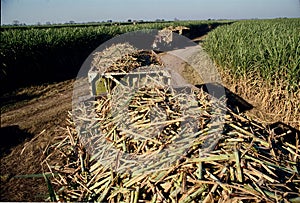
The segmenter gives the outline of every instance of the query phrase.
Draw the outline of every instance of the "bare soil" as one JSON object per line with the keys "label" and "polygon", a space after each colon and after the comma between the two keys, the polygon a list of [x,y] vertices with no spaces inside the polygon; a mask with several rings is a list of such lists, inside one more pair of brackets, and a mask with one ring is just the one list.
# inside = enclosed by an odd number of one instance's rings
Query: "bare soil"
{"label": "bare soil", "polygon": [[45,154],[44,150],[46,146],[54,142],[59,136],[57,130],[59,126],[63,126],[67,116],[67,111],[71,110],[72,92],[73,84],[74,80],[69,80],[60,83],[38,86],[22,89],[10,94],[5,95],[1,97],[2,102],[1,107],[1,152],[0,156],[1,160],[1,187],[1,201],[44,201],[47,194],[47,187],[44,178],[31,178],[17,177],[21,175],[36,174],[42,173],[41,163]]}

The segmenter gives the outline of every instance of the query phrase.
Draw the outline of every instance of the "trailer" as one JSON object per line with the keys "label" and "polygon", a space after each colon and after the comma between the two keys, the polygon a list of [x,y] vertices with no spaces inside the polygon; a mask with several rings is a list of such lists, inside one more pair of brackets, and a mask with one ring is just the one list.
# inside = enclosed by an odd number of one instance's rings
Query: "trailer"
{"label": "trailer", "polygon": [[[159,56],[153,51],[140,50],[130,54],[132,57],[128,57],[128,54],[126,54],[122,57],[118,57],[115,62],[110,64],[111,66],[107,68],[107,58],[103,59],[103,64],[101,64],[101,60],[96,64],[99,64],[97,68],[92,68],[88,73],[88,81],[90,85],[90,92],[91,96],[98,96],[110,94],[113,88],[118,85],[125,87],[129,87],[135,89],[139,88],[146,85],[151,82],[153,82],[162,85],[171,85],[171,76],[170,69],[166,68],[160,60]],[[131,65],[134,64],[134,67]]]}
{"label": "trailer", "polygon": [[97,96],[110,94],[113,88],[118,85],[125,87],[129,87],[133,89],[137,89],[143,86],[147,85],[148,82],[153,82],[159,85],[166,85],[171,86],[171,74],[165,67],[160,70],[151,70],[148,65],[147,67],[142,67],[135,71],[127,73],[110,73],[112,72],[104,73],[90,72],[89,77],[90,88],[91,96]]}

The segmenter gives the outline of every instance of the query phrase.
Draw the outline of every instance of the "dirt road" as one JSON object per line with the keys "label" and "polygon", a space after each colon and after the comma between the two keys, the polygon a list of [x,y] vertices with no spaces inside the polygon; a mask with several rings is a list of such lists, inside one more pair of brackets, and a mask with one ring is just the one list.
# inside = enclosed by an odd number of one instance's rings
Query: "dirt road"
{"label": "dirt road", "polygon": [[[58,126],[63,126],[67,116],[67,111],[71,110],[73,80],[70,80],[54,84],[38,86],[20,90],[10,95],[2,96],[1,117],[1,191],[1,201],[44,201],[47,194],[47,189],[44,178],[16,178],[16,176],[42,173],[41,162],[43,161],[44,153],[43,149],[57,138],[57,130]],[[11,98],[12,103],[10,103],[8,98]],[[17,99],[17,102],[13,99]]]}

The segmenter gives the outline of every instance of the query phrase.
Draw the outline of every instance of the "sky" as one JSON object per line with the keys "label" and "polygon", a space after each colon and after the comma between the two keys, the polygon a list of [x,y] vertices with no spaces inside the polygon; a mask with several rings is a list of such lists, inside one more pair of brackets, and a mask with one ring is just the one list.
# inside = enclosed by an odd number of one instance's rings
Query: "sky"
{"label": "sky", "polygon": [[180,20],[194,20],[217,19],[245,19],[260,18],[258,19],[285,17],[292,18],[300,18],[300,0],[1,0],[1,24],[12,24],[15,19],[21,23],[30,24],[36,24],[39,22],[43,24],[47,22],[54,23],[63,23],[73,21],[80,23],[89,22],[100,22],[110,20],[116,21],[139,20],[154,20],[158,19],[173,20],[176,18]]}

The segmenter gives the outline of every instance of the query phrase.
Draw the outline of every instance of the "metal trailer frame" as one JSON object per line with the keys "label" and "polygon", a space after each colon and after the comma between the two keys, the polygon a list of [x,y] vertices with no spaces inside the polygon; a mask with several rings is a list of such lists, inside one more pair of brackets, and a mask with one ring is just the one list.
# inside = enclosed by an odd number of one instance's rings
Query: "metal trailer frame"
{"label": "metal trailer frame", "polygon": [[[148,66],[144,67],[140,67],[140,72],[139,70],[127,73],[110,72],[106,73],[100,73],[97,71],[90,71],[88,74],[88,80],[90,84],[90,90],[91,96],[99,96],[97,90],[97,83],[102,82],[107,82],[105,83],[111,87],[107,88],[108,92],[103,91],[101,94],[106,94],[111,92],[108,91],[111,91],[114,86],[118,84],[119,85],[125,86],[129,84],[133,87],[137,86],[138,88],[139,82],[139,81],[147,77],[147,76],[154,79],[152,80],[156,80],[153,78],[159,78],[159,82],[163,85],[170,85],[171,83],[171,75],[167,69],[162,67],[161,70],[154,70],[144,71],[142,70],[150,67]],[[122,81],[123,77],[124,78],[128,81]]]}

